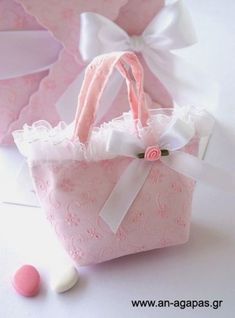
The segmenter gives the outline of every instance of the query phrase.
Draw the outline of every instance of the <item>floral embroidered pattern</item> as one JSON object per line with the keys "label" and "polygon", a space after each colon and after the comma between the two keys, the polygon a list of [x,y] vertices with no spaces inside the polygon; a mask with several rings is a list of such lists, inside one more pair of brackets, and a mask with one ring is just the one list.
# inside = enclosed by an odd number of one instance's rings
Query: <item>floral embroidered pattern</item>
{"label": "floral embroidered pattern", "polygon": [[[192,196],[194,188],[191,180],[177,173],[163,165],[154,164],[147,180],[129,210],[116,234],[111,231],[107,225],[99,216],[99,212],[120,176],[122,172],[129,164],[129,160],[112,159],[107,161],[90,162],[85,165],[81,162],[70,160],[62,162],[48,162],[34,163],[32,167],[33,177],[40,181],[35,184],[43,207],[47,213],[47,217],[69,254],[77,264],[82,265],[97,263],[125,255],[162,247],[183,243],[188,239],[190,221]],[[112,166],[114,173],[107,176],[106,169]],[[153,178],[157,180],[154,187],[152,186]],[[49,183],[51,187],[41,187]],[[95,183],[99,179],[99,186]],[[163,176],[160,182],[158,177]]]}

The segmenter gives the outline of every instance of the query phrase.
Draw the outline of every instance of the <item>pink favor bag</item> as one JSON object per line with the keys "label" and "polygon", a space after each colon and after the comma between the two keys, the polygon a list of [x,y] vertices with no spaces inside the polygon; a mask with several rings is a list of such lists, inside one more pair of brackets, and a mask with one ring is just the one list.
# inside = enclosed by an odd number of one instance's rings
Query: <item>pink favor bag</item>
{"label": "pink favor bag", "polygon": [[[185,243],[189,236],[192,197],[195,182],[177,171],[176,160],[181,160],[181,156],[196,156],[199,137],[198,124],[201,117],[191,108],[149,110],[143,89],[143,69],[136,55],[130,52],[118,52],[96,57],[87,68],[79,99],[75,122],[68,126],[61,124],[53,128],[45,121],[36,122],[31,127],[25,126],[24,130],[14,132],[14,139],[21,153],[27,157],[36,191],[42,206],[59,239],[76,264],[83,265],[98,263],[125,255],[167,246]],[[98,127],[93,126],[102,93],[115,67],[126,80],[128,96],[131,111]]]}

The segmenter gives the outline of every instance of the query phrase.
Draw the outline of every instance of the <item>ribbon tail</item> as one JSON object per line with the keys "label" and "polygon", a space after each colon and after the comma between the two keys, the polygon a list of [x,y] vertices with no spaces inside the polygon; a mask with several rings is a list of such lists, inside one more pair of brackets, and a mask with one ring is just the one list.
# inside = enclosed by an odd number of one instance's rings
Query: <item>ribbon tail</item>
{"label": "ribbon tail", "polygon": [[146,46],[142,53],[145,60],[149,68],[152,72],[164,85],[169,92],[175,102],[180,106],[187,106],[204,107],[208,109],[208,107],[213,109],[218,104],[218,87],[214,80],[207,78],[209,77],[189,63],[185,62],[182,58],[170,52],[160,50],[156,51],[146,45]]}
{"label": "ribbon tail", "polygon": [[179,151],[175,151],[166,157],[161,157],[161,161],[166,165],[172,169],[182,174],[195,180],[195,181],[199,181],[212,186],[216,187],[225,191],[235,193],[235,175],[228,172],[224,170],[207,163],[201,160],[194,156],[184,152]]}
{"label": "ribbon tail", "polygon": [[13,78],[48,70],[57,59],[60,51],[62,47],[60,43],[56,41],[48,31],[39,30],[35,31],[0,31],[0,50],[1,54],[0,63],[0,80]]}
{"label": "ribbon tail", "polygon": [[61,97],[60,97],[56,103],[56,109],[60,117],[65,123],[70,124],[74,119],[74,118],[76,111],[77,105],[78,93],[80,90],[83,80],[85,72],[85,69],[83,69],[70,85],[68,87]]}
{"label": "ribbon tail", "polygon": [[101,217],[107,224],[114,233],[116,233],[122,221],[127,213],[129,209],[143,185],[152,167],[151,163],[142,161],[138,159],[134,159],[128,166],[121,176],[107,200],[100,212]]}
{"label": "ribbon tail", "polygon": [[[77,100],[78,92],[80,91],[84,76],[85,72],[85,67],[70,85],[59,99],[56,104],[56,108],[62,120],[69,124],[74,120],[74,116],[76,112],[77,104]],[[123,79],[119,72],[115,71],[108,82],[101,100],[101,107],[99,107],[96,118],[95,123],[100,123],[104,115],[108,112],[119,92],[123,83]]]}

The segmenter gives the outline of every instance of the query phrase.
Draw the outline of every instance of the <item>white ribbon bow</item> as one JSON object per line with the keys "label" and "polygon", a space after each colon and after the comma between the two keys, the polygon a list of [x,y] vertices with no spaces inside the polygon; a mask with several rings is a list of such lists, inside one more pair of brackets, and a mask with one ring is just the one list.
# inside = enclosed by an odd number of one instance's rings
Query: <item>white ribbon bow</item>
{"label": "white ribbon bow", "polygon": [[[150,162],[143,159],[137,158],[137,154],[145,150],[144,146],[137,137],[124,132],[114,130],[110,135],[107,144],[106,151],[121,156],[125,156],[135,158],[128,166],[121,176],[104,205],[99,214],[115,234],[121,223],[139,192],[148,176],[154,162]],[[190,154],[180,151],[184,146],[188,144],[195,134],[195,127],[179,118],[172,121],[166,130],[161,136],[158,143],[161,149],[166,148],[170,151],[170,156],[161,156],[160,161],[172,169],[186,176],[198,181],[217,187],[221,188],[226,191],[235,193],[235,176],[224,171],[205,162]],[[205,112],[205,116],[197,128],[205,135],[213,123],[213,119]]]}
{"label": "white ribbon bow", "polygon": [[[141,54],[152,73],[162,82],[174,101],[179,105],[184,105],[214,107],[217,102],[217,88],[214,82],[208,79],[203,72],[199,71],[172,52],[172,50],[183,49],[196,43],[196,38],[194,28],[189,14],[184,5],[183,0],[177,0],[171,4],[164,6],[161,10],[150,23],[141,35],[129,36],[128,33],[112,21],[105,17],[96,13],[88,12],[81,14],[81,19],[79,47],[82,58],[88,62],[98,55],[115,51],[134,51]],[[66,121],[72,121],[75,110],[77,99],[77,92],[81,85],[84,74],[83,71],[74,81],[57,103],[57,109]],[[97,122],[99,122],[112,104],[116,97],[122,85],[122,78],[118,73],[114,73],[108,84],[101,102],[100,112],[98,113]],[[73,105],[65,114],[64,105]]]}
{"label": "white ribbon bow", "polygon": [[172,50],[185,48],[197,42],[195,33],[191,18],[182,0],[178,0],[168,5],[164,6],[146,28],[142,34],[138,36],[130,36],[114,22],[101,15],[94,13],[81,13],[80,53],[84,60],[90,60],[98,55],[114,51],[127,51],[129,50],[141,53],[146,63],[154,75],[159,78],[171,95],[173,100],[179,105],[204,106],[208,106],[208,94],[212,93],[208,91],[208,83],[201,74],[181,58],[172,52]]}
{"label": "white ribbon bow", "polygon": [[[81,13],[80,51],[84,60],[89,60],[98,55],[113,51],[132,50],[141,53],[150,69],[160,80],[165,86],[174,101],[179,105],[210,106],[216,104],[217,96],[214,85],[205,79],[206,77],[173,53],[172,50],[184,48],[195,43],[196,39],[194,29],[189,14],[185,8],[182,0],[177,0],[171,4],[164,6],[140,36],[130,36],[116,24],[103,16],[93,13]],[[0,49],[1,53],[0,64],[0,79],[12,78],[18,76],[35,73],[49,68],[55,62],[62,47],[60,43],[53,38],[48,31],[38,30],[34,31],[0,31]],[[82,83],[84,72],[81,72],[56,103],[57,108],[62,120],[69,124],[73,121],[77,103],[77,95]],[[119,91],[122,84],[122,77],[117,73],[113,77],[108,86],[102,99],[102,106],[98,115],[97,122],[102,118],[112,104]]]}

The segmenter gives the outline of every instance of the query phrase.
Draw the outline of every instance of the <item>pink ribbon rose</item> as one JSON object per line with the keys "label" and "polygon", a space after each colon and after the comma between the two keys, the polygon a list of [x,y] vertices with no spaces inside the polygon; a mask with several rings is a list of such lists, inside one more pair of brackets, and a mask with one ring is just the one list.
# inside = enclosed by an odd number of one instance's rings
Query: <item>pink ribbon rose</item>
{"label": "pink ribbon rose", "polygon": [[157,146],[150,146],[149,148],[148,146],[145,152],[144,159],[148,161],[155,161],[160,159],[161,155],[161,149]]}

